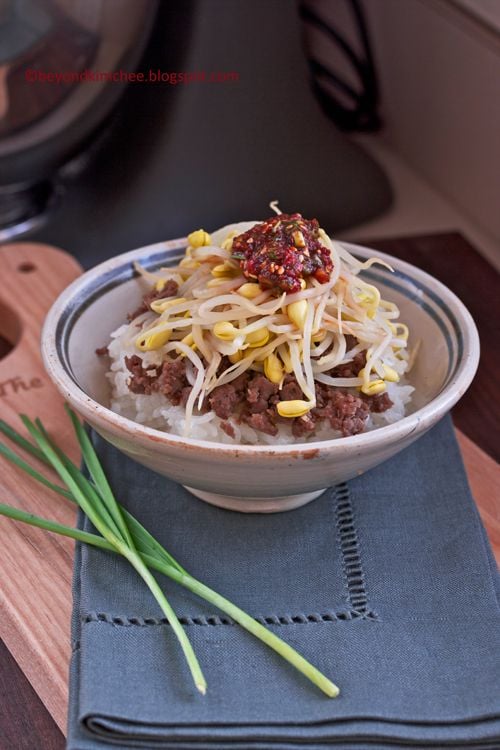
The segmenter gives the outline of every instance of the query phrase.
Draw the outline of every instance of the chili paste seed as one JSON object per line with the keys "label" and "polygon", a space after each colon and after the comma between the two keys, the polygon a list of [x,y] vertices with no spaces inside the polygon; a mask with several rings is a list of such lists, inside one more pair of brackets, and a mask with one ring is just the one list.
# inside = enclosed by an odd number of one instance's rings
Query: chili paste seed
{"label": "chili paste seed", "polygon": [[257,280],[263,287],[275,289],[276,293],[287,292],[298,292],[301,288],[301,281],[311,275],[323,284],[329,280],[333,267],[329,249],[319,241],[319,225],[317,219],[305,220],[299,212],[291,215],[283,214],[277,215],[234,238],[232,245],[232,257],[239,261],[244,275],[251,280]]}

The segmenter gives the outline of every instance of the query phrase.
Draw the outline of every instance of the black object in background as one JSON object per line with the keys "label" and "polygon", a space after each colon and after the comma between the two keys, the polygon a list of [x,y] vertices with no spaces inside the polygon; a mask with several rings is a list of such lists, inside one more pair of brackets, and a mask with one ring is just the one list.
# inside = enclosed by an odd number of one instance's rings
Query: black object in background
{"label": "black object in background", "polygon": [[42,214],[52,207],[57,192],[54,188],[60,168],[84,150],[116,106],[125,88],[125,83],[95,80],[90,83],[78,79],[88,71],[136,70],[152,29],[157,7],[157,0],[41,0],[0,0],[0,240],[12,239],[29,227],[39,226]]}
{"label": "black object in background", "polygon": [[366,153],[346,139],[323,114],[309,86],[307,64],[301,43],[301,25],[297,3],[292,0],[244,0],[187,0],[161,3],[153,37],[141,70],[238,72],[239,80],[224,83],[156,84],[130,84],[111,128],[95,151],[87,169],[73,182],[66,183],[66,193],[47,225],[35,233],[32,238],[58,245],[75,254],[85,266],[129,249],[181,235],[200,227],[210,230],[233,221],[266,218],[270,200],[279,199],[282,211],[300,211],[307,217],[315,216],[331,232],[371,219],[390,204],[391,190],[383,172]]}
{"label": "black object in background", "polygon": [[[379,88],[376,69],[363,7],[360,0],[337,0],[333,5],[330,1],[327,6],[314,0],[303,0],[300,7],[301,16],[306,23],[323,36],[326,49],[326,60],[322,61],[316,54],[315,47],[318,40],[315,34],[311,35],[309,51],[309,63],[314,91],[324,111],[336,124],[342,130],[347,132],[380,130],[381,124],[379,113]],[[345,4],[349,18],[343,18],[339,24],[326,18],[325,10],[338,9]]]}

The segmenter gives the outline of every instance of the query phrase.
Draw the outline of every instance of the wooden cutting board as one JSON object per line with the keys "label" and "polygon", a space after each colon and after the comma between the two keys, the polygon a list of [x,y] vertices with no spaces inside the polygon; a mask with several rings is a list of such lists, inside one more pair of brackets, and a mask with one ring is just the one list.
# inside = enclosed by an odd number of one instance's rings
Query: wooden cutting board
{"label": "wooden cutting board", "polygon": [[[0,518],[0,635],[58,725],[65,731],[68,665],[70,653],[69,628],[71,609],[71,587],[73,544],[69,539],[45,533],[29,526]],[[42,323],[51,304],[62,290],[82,272],[79,264],[68,254],[45,245],[21,243],[0,247],[0,335],[16,346],[0,362],[0,418],[19,428],[18,412],[24,412],[31,417],[40,416],[49,431],[77,459],[78,451],[60,396],[45,373],[41,359],[39,343]],[[0,495],[1,501],[66,524],[75,524],[75,509],[4,460],[0,458]]]}
{"label": "wooden cutting board", "polygon": [[[66,727],[67,682],[70,647],[71,588],[73,543],[68,540],[0,517],[0,635],[63,733]],[[56,439],[75,459],[79,456],[64,410],[61,398],[45,374],[39,351],[40,330],[45,315],[56,296],[82,271],[76,261],[66,253],[44,245],[21,243],[0,247],[0,335],[16,345],[0,362],[0,418],[18,427],[18,412],[25,412],[31,417],[39,416]],[[500,557],[500,521],[494,498],[500,496],[500,474],[498,465],[465,436],[457,433],[472,489],[499,561]],[[41,486],[0,457],[0,497],[2,501],[66,524],[74,524],[75,508]]]}

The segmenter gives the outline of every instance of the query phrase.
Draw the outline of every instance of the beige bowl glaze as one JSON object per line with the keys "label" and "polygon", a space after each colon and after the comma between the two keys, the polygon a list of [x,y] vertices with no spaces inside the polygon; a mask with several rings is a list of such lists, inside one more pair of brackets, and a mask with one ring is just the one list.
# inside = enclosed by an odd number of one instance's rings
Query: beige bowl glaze
{"label": "beige bowl glaze", "polygon": [[105,375],[106,363],[95,355],[95,349],[108,341],[110,332],[124,322],[127,312],[134,309],[144,292],[143,282],[133,271],[132,262],[136,260],[150,270],[171,263],[182,254],[186,241],[181,239],[139,249],[110,259],[82,275],[60,295],[47,316],[42,335],[42,352],[46,368],[62,395],[100,435],[136,461],[184,485],[199,498],[222,507],[248,512],[274,512],[295,508],[315,498],[327,487],[352,478],[389,459],[427,431],[459,400],[470,384],[477,368],[479,356],[479,341],[475,324],[463,304],[449,289],[421,270],[392,257],[359,246],[345,245],[349,250],[363,259],[376,254],[391,264],[396,273],[377,266],[371,268],[363,275],[379,287],[384,298],[394,301],[401,309],[401,319],[409,325],[413,342],[421,338],[421,348],[410,379],[416,389],[411,413],[398,422],[357,436],[282,446],[236,446],[183,438],[140,425],[108,409],[109,391]]}

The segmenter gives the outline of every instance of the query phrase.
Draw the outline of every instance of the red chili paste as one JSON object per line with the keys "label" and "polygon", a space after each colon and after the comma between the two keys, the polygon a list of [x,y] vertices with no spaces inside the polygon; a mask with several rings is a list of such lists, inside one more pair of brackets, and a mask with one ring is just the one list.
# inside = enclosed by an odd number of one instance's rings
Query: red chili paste
{"label": "red chili paste", "polygon": [[299,212],[290,215],[282,214],[275,216],[234,238],[232,245],[232,257],[240,262],[244,275],[251,280],[257,280],[264,288],[272,288],[278,294],[283,292],[292,293],[302,289],[301,280],[310,275],[323,284],[329,280],[333,267],[329,249],[319,241],[319,225],[317,219],[305,220]]}

